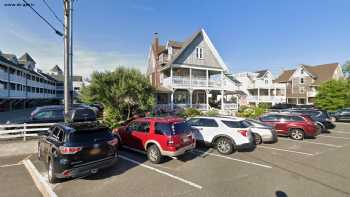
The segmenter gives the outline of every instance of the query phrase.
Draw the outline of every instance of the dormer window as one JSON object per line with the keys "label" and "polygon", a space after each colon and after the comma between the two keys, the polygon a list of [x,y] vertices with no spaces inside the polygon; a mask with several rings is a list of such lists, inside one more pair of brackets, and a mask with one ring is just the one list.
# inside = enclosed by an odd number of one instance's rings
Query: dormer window
{"label": "dormer window", "polygon": [[203,48],[197,47],[196,50],[196,55],[197,59],[203,59],[204,57],[203,52]]}
{"label": "dormer window", "polygon": [[303,76],[304,72],[304,68],[301,68],[300,72]]}

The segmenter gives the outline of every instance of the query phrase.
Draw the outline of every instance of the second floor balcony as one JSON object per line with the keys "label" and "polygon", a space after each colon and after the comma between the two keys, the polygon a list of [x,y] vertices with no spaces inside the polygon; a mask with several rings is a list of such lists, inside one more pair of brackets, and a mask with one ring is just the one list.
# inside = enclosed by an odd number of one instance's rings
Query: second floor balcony
{"label": "second floor balcony", "polygon": [[225,80],[214,80],[203,78],[193,78],[177,76],[175,76],[171,77],[163,78],[161,81],[162,85],[166,86],[177,87],[182,87],[187,88],[194,87],[213,88],[220,88],[225,85]]}

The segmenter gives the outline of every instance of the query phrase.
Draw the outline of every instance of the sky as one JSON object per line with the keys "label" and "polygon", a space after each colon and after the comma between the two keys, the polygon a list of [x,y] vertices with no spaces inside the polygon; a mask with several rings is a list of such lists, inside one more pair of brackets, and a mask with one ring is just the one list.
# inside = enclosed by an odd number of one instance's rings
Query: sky
{"label": "sky", "polygon": [[[112,70],[118,66],[133,67],[145,72],[147,67],[146,62],[147,56],[154,32],[159,32],[160,41],[164,43],[168,40],[184,41],[200,28],[204,28],[216,48],[229,68],[231,73],[269,69],[276,75],[284,69],[292,68],[299,64],[314,65],[337,62],[343,64],[346,60],[350,60],[350,0],[200,0],[101,0],[97,1],[87,0],[74,0],[74,73],[88,77],[94,71]],[[55,34],[51,28],[47,25],[27,7],[8,7],[3,4],[10,3],[21,3],[21,0],[0,0],[0,50],[4,53],[12,53],[20,56],[27,51],[37,63],[38,68],[47,71],[56,64],[63,68],[63,39]],[[62,25],[49,11],[42,0],[26,0],[34,4],[34,8],[58,29],[62,30]],[[45,0],[62,20],[63,18],[63,0]]]}

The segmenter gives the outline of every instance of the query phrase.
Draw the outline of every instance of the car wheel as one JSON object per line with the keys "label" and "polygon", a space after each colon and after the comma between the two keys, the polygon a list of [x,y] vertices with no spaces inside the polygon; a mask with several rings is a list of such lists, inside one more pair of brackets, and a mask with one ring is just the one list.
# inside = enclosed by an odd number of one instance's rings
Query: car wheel
{"label": "car wheel", "polygon": [[155,164],[159,164],[161,162],[162,158],[161,152],[160,152],[159,148],[155,145],[151,145],[147,150],[147,156],[150,161]]}
{"label": "car wheel", "polygon": [[263,140],[262,142],[262,138],[259,134],[255,133],[254,134],[255,144],[258,145],[258,144],[262,144]]}
{"label": "car wheel", "polygon": [[304,134],[303,130],[299,129],[291,129],[290,132],[290,137],[295,140],[303,140],[304,138]]}
{"label": "car wheel", "polygon": [[56,183],[60,180],[55,176],[56,169],[55,168],[53,159],[51,159],[49,160],[48,169],[48,181],[51,183]]}
{"label": "car wheel", "polygon": [[216,148],[220,154],[226,155],[231,154],[234,150],[235,149],[232,140],[229,139],[225,137],[220,137],[217,141],[216,139],[216,144],[215,142]]}

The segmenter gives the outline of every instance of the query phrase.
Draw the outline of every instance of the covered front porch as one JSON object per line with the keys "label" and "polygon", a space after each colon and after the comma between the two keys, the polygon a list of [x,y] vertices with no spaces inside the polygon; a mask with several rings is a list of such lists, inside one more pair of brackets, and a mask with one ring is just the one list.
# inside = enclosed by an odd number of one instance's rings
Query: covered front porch
{"label": "covered front porch", "polygon": [[190,108],[194,108],[199,110],[206,111],[210,109],[227,110],[238,110],[238,96],[231,91],[221,90],[215,90],[195,89],[191,90],[187,89],[177,89],[167,92],[158,92],[156,95],[157,105],[157,109],[163,111],[170,111],[178,109]]}

